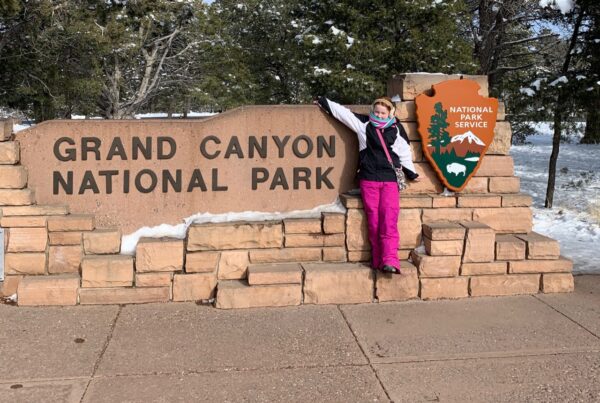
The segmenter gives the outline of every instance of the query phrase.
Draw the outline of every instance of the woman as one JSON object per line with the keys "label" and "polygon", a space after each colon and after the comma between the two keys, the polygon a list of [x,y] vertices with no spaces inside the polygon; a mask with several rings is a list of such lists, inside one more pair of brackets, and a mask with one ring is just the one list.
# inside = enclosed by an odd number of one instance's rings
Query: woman
{"label": "woman", "polygon": [[411,180],[419,180],[412,161],[412,154],[407,134],[395,117],[395,107],[390,97],[381,97],[374,101],[369,115],[356,114],[343,106],[321,96],[316,102],[321,108],[355,132],[358,136],[359,152],[359,169],[358,176],[364,208],[367,217],[373,269],[394,273],[401,274],[398,256],[399,235],[397,226],[399,211],[399,194],[395,172],[390,163],[390,157],[395,168],[401,167],[406,177]]}

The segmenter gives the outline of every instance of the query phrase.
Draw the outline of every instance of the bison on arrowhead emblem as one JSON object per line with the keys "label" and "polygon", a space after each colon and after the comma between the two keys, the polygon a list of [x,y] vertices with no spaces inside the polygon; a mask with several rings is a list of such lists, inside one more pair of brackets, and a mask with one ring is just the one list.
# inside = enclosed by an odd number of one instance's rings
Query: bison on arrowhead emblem
{"label": "bison on arrowhead emblem", "polygon": [[447,81],[433,85],[433,96],[422,94],[418,95],[415,100],[418,123],[418,130],[422,140],[424,154],[446,187],[454,191],[461,191],[478,169],[487,151],[493,140],[498,106],[498,99],[485,97],[478,94],[480,86],[474,81],[466,79]]}

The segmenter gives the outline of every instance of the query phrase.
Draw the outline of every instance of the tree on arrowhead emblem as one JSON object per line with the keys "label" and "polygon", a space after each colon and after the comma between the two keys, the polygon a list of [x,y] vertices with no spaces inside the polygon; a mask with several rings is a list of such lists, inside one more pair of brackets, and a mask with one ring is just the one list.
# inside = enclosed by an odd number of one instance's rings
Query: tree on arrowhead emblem
{"label": "tree on arrowhead emblem", "polygon": [[440,101],[434,105],[435,113],[431,117],[430,122],[430,126],[428,130],[429,134],[430,145],[435,148],[434,154],[439,155],[441,151],[441,147],[446,147],[450,142],[450,137],[446,129],[449,125],[447,121],[447,111],[442,108],[442,103]]}

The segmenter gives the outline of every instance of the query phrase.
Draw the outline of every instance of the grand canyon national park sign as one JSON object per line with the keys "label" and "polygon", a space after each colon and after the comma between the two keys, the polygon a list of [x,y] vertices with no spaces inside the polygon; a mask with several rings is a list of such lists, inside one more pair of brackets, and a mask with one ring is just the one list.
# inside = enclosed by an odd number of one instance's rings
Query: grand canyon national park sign
{"label": "grand canyon national park sign", "polygon": [[353,188],[358,156],[356,135],[312,106],[255,106],[239,108],[204,120],[58,120],[45,122],[17,134],[21,149],[21,161],[29,171],[29,185],[35,192],[37,202],[41,204],[67,204],[72,212],[95,214],[98,226],[117,226],[126,234],[144,226],[180,223],[186,218],[198,213],[219,213],[249,211],[280,212],[309,209],[334,202],[338,195]]}
{"label": "grand canyon national park sign", "polygon": [[498,107],[498,99],[485,97],[478,94],[480,87],[475,81],[465,79],[447,81],[433,85],[433,97],[422,93],[415,98],[418,127],[418,131],[422,139],[423,152],[441,180],[448,189],[455,191],[461,191],[478,169],[487,150],[493,141]]}

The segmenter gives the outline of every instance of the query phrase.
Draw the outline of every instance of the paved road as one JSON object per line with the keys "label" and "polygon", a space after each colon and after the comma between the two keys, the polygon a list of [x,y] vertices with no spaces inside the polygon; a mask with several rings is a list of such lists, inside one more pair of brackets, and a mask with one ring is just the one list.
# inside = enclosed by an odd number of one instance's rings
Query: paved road
{"label": "paved road", "polygon": [[448,301],[316,306],[225,311],[189,303],[51,308],[20,308],[0,304],[0,402],[154,402],[239,401],[442,402],[600,401],[600,276],[576,276],[576,292],[572,294],[482,298]]}

